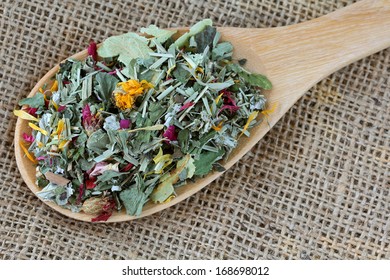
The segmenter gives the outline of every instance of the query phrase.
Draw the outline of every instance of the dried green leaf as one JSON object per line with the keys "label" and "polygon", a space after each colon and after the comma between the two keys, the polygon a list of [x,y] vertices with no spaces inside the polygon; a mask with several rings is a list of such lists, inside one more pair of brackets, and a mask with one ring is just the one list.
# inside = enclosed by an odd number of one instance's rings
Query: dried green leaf
{"label": "dried green leaf", "polygon": [[25,99],[20,100],[18,104],[21,106],[23,105],[27,105],[32,108],[39,108],[45,105],[44,97],[43,94],[39,93],[37,93],[33,97],[27,98],[23,98]]}
{"label": "dried green leaf", "polygon": [[115,36],[110,37],[104,41],[102,45],[98,49],[98,55],[104,58],[110,57],[114,57],[118,56],[118,60],[127,66],[129,65],[132,59],[142,58],[145,59],[150,57],[149,53],[153,52],[148,46],[148,41],[146,38],[134,33],[126,33],[126,34]]}
{"label": "dried green leaf", "polygon": [[214,38],[216,34],[216,28],[208,25],[199,33],[195,34],[195,36],[194,36],[197,48],[197,52],[199,53],[203,53],[207,46],[211,49],[213,44]]}
{"label": "dried green leaf", "polygon": [[221,159],[225,152],[222,150],[217,151],[219,152],[204,152],[200,154],[198,159],[196,160],[195,160],[194,164],[196,168],[194,175],[200,176],[204,176],[208,174],[212,169],[214,163],[219,160]]}
{"label": "dried green leaf", "polygon": [[110,75],[106,73],[97,73],[95,76],[96,85],[95,88],[95,93],[97,96],[101,101],[111,103],[112,93],[115,89],[119,81],[119,80],[112,75]]}
{"label": "dried green leaf", "polygon": [[165,43],[171,36],[177,32],[177,31],[161,29],[154,25],[149,25],[149,27],[145,28],[141,28],[141,32],[152,36],[160,43]]}
{"label": "dried green leaf", "polygon": [[239,75],[249,84],[252,86],[256,86],[262,88],[266,90],[271,90],[272,88],[272,84],[266,76],[259,74],[249,74],[245,72],[241,72]]}
{"label": "dried green leaf", "polygon": [[143,206],[147,200],[147,195],[141,191],[141,189],[136,186],[121,191],[119,195],[120,199],[125,207],[127,215],[133,215],[138,216],[141,214]]}
{"label": "dried green leaf", "polygon": [[197,23],[190,28],[189,32],[184,33],[183,35],[176,40],[174,44],[179,48],[180,48],[187,43],[190,37],[200,32],[206,28],[206,26],[210,26],[212,25],[212,21],[209,19],[205,19]]}

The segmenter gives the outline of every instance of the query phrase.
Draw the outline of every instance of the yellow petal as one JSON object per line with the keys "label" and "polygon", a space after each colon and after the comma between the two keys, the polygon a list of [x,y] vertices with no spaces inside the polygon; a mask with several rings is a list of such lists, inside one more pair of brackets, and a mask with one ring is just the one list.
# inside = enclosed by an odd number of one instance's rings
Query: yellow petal
{"label": "yellow petal", "polygon": [[220,99],[223,95],[223,93],[222,93],[215,99],[215,102],[217,105]]}
{"label": "yellow petal", "polygon": [[259,112],[257,111],[253,111],[249,116],[247,121],[240,135],[238,136],[241,137],[243,133],[247,130],[251,122],[257,117]]}
{"label": "yellow petal", "polygon": [[175,195],[172,195],[168,197],[163,203],[167,203],[170,202],[174,197],[175,199]]}
{"label": "yellow petal", "polygon": [[37,144],[39,148],[43,148],[44,146],[44,144],[42,142],[38,141],[37,140]]}
{"label": "yellow petal", "polygon": [[56,132],[59,137],[60,135],[64,129],[65,123],[65,122],[62,118],[60,121],[59,119],[57,126],[57,130]]}
{"label": "yellow petal", "polygon": [[220,131],[222,129],[223,125],[223,121],[222,121],[216,126],[212,126],[212,128],[216,131]]}
{"label": "yellow petal", "polygon": [[61,142],[58,147],[60,149],[62,149],[67,146],[70,142],[69,140],[65,140],[61,141]]}
{"label": "yellow petal", "polygon": [[39,90],[39,92],[43,94],[44,92],[42,87],[40,87]]}
{"label": "yellow petal", "polygon": [[58,82],[56,79],[50,89],[50,91],[54,92],[58,90]]}
{"label": "yellow petal", "polygon": [[48,135],[48,132],[45,130],[32,123],[29,123],[29,126],[33,129],[38,131],[45,135]]}
{"label": "yellow petal", "polygon": [[21,140],[19,143],[19,144],[25,154],[29,160],[36,164],[37,164],[37,160],[35,158],[28,150],[23,144]]}
{"label": "yellow petal", "polygon": [[23,110],[14,110],[13,112],[15,116],[20,117],[20,118],[25,120],[36,121],[38,122],[39,120],[35,117],[29,114]]}
{"label": "yellow petal", "polygon": [[51,100],[53,106],[58,112],[58,107],[57,103],[53,100]]}
{"label": "yellow petal", "polygon": [[270,109],[265,110],[261,111],[261,115],[262,114],[266,116],[270,116],[269,115],[274,112],[277,106],[277,103],[274,103]]}
{"label": "yellow petal", "polygon": [[162,173],[164,169],[172,163],[173,159],[171,154],[166,154],[164,155],[162,150],[160,146],[160,148],[159,153],[153,158],[154,164],[163,163],[163,165],[161,169],[155,171],[155,173]]}
{"label": "yellow petal", "polygon": [[153,159],[153,161],[157,164],[160,160],[160,159],[163,154],[163,153],[161,146],[158,153]]}

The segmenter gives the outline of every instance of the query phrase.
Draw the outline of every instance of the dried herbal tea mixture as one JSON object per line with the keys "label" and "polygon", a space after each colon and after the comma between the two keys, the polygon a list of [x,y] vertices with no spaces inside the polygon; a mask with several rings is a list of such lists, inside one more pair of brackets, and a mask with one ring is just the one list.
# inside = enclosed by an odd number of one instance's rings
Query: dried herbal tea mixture
{"label": "dried herbal tea mixture", "polygon": [[23,99],[19,103],[23,108],[14,112],[18,117],[29,121],[32,134],[24,133],[20,144],[25,154],[36,166],[36,184],[42,189],[36,194],[42,199],[52,201],[61,206],[76,212],[81,211],[96,216],[91,221],[106,221],[114,211],[125,208],[128,215],[140,215],[145,202],[163,203],[175,198],[175,189],[214,170],[223,171],[223,166],[218,163],[235,148],[240,137],[248,137],[250,128],[256,124],[256,117],[264,110],[266,100],[260,91],[272,89],[271,83],[264,75],[250,73],[244,69],[245,60],[234,61],[232,57],[233,47],[230,42],[220,42],[220,34],[208,19],[194,25],[189,31],[175,40],[175,31],[163,30],[153,25],[140,30],[146,36],[130,33],[108,38],[99,48],[91,41],[88,50],[89,57],[82,61],[69,59],[61,64],[53,82],[40,89],[33,97]]}

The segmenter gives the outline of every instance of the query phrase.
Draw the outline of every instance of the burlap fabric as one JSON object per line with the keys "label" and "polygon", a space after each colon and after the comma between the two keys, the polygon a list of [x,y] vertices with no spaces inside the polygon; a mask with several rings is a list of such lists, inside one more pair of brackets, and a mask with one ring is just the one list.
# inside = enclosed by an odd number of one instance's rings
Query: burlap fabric
{"label": "burlap fabric", "polygon": [[389,259],[390,204],[389,187],[390,155],[389,151],[390,95],[390,49],[380,52],[341,70],[319,83],[303,97],[257,146],[218,180],[190,198],[163,212],[136,221],[113,224],[95,224],[80,222],[64,217],[45,205],[32,194],[21,178],[15,162],[13,143],[15,119],[12,113],[19,99],[27,95],[35,83],[54,65],[63,59],[85,48],[92,37],[99,42],[111,35],[137,30],[152,23],[164,27],[187,26],[203,18],[211,18],[217,26],[258,27],[271,27],[302,22],[325,14],[347,5],[354,1],[273,1],[185,0],[138,1],[4,0],[0,4],[1,15],[0,26],[0,117],[0,152],[0,258],[5,259]]}

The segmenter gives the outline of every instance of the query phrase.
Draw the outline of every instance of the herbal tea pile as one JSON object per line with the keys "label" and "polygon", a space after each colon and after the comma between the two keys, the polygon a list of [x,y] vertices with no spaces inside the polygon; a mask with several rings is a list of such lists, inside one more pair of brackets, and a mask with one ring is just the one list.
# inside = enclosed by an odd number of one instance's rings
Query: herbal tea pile
{"label": "herbal tea pile", "polygon": [[92,221],[106,221],[113,212],[124,207],[128,215],[140,215],[145,202],[164,203],[175,198],[175,189],[212,171],[224,171],[220,163],[235,148],[240,137],[248,137],[250,128],[256,124],[258,114],[264,111],[266,101],[260,90],[271,89],[271,83],[264,75],[250,73],[244,69],[245,59],[236,61],[232,59],[233,46],[230,42],[220,42],[220,35],[209,20],[204,20],[194,25],[189,31],[175,40],[175,31],[163,30],[153,25],[141,29],[142,36],[133,32],[108,38],[98,49],[94,41],[89,44],[87,59],[81,61],[69,59],[62,63],[55,77],[32,97],[20,101],[21,110],[15,110],[15,115],[30,122],[31,134],[24,133],[20,144],[27,157],[36,164],[36,183],[41,189],[37,194],[41,199],[52,201],[61,206],[76,212],[82,211],[93,216]]}

